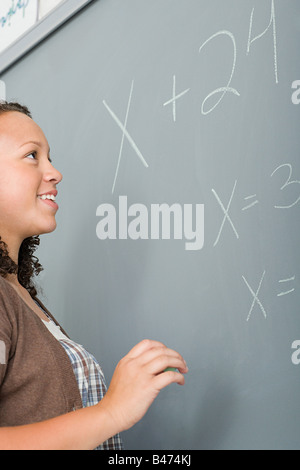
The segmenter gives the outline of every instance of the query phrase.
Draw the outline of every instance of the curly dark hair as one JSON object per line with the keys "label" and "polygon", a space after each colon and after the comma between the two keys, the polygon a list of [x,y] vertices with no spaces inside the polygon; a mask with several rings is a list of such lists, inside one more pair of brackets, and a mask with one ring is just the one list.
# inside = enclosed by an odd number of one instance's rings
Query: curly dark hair
{"label": "curly dark hair", "polygon": [[[6,278],[8,274],[17,274],[19,283],[29,292],[32,297],[38,294],[33,282],[33,276],[37,276],[43,269],[38,259],[34,254],[40,243],[39,236],[34,236],[24,239],[20,247],[18,258],[18,265],[10,258],[7,245],[0,235],[0,275],[5,278]],[[16,112],[20,112],[31,118],[33,117],[27,107],[16,102],[0,101],[0,115],[4,113],[15,111]]]}

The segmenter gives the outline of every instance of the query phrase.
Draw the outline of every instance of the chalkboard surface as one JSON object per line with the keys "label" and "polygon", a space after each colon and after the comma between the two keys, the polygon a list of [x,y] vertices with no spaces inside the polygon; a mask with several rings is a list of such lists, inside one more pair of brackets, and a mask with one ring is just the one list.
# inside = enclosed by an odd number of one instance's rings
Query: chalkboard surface
{"label": "chalkboard surface", "polygon": [[40,276],[41,298],[73,338],[86,346],[99,360],[109,381],[117,363],[141,338],[159,339],[184,355],[190,369],[184,388],[174,385],[163,391],[141,422],[122,436],[126,449],[299,449],[300,333],[300,261],[299,238],[300,179],[299,86],[300,5],[298,0],[96,0],[3,74],[8,100],[16,99],[28,105],[48,138],[54,164],[64,175],[58,198],[57,231],[42,237],[38,255],[46,270]]}

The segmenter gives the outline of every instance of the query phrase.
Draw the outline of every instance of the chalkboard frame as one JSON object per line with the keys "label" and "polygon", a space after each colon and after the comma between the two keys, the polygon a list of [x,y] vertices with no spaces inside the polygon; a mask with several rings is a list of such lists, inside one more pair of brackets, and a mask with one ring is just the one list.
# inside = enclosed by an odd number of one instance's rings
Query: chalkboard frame
{"label": "chalkboard frame", "polygon": [[69,19],[85,6],[95,0],[65,0],[50,12],[43,18],[36,22],[34,26],[31,28],[0,54],[0,75],[18,60],[65,22]]}

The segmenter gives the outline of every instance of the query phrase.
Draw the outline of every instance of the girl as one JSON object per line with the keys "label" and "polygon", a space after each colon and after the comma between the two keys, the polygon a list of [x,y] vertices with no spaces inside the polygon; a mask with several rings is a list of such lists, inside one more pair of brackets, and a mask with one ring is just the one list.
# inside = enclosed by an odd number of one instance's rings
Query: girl
{"label": "girl", "polygon": [[[52,232],[56,227],[55,215],[58,209],[56,198],[58,194],[57,187],[63,177],[52,165],[48,143],[42,131],[32,118],[28,109],[17,103],[0,102],[0,449],[54,449],[58,450],[123,449],[119,433],[130,428],[142,418],[162,388],[172,383],[184,384],[184,375],[188,371],[185,361],[178,353],[155,341],[145,340],[136,345],[117,365],[110,386],[106,389],[102,371],[95,358],[82,347],[71,340],[38,298],[32,278],[43,269],[33,254],[39,243],[39,235]],[[166,368],[174,368],[179,371],[169,370],[165,372]]]}

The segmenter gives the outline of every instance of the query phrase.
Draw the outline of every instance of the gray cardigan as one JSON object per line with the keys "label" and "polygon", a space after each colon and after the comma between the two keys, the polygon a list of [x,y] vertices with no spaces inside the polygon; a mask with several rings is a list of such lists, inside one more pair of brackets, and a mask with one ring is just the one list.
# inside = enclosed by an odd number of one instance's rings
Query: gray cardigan
{"label": "gray cardigan", "polygon": [[[82,408],[81,397],[70,361],[64,349],[54,337],[36,314],[23,300],[6,280],[0,276],[0,427],[22,425],[42,421]],[[57,322],[39,299],[35,299],[53,320]]]}

